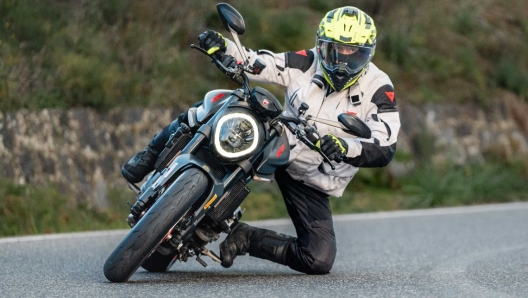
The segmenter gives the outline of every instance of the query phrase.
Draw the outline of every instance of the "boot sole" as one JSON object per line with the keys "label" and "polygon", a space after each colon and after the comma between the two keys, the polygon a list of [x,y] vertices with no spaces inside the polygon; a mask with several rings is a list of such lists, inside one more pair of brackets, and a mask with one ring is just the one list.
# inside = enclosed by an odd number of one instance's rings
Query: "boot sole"
{"label": "boot sole", "polygon": [[130,173],[123,167],[121,169],[123,177],[129,182],[132,183],[137,183],[143,180],[143,178],[139,178],[135,176]]}

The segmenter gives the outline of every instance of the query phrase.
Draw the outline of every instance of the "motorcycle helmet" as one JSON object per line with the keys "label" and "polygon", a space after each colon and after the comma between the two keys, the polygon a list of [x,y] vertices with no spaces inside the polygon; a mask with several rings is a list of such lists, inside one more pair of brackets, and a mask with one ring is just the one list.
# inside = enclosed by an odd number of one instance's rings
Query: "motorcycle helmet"
{"label": "motorcycle helmet", "polygon": [[355,7],[348,6],[335,9],[327,13],[321,21],[317,32],[316,43],[316,47],[323,73],[326,80],[335,91],[341,91],[353,85],[365,71],[375,52],[376,42],[376,28],[373,20],[366,13]]}

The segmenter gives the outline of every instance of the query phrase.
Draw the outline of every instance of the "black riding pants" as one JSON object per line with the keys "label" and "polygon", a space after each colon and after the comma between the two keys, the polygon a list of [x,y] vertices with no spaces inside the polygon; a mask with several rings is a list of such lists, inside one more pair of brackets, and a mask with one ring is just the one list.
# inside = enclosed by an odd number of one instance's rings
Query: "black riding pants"
{"label": "black riding pants", "polygon": [[290,246],[288,250],[286,265],[295,270],[310,274],[324,274],[329,272],[334,262],[336,254],[336,241],[333,224],[328,195],[325,194],[306,185],[299,181],[295,180],[283,169],[279,169],[274,175],[281,191],[290,217],[296,230],[297,237]]}

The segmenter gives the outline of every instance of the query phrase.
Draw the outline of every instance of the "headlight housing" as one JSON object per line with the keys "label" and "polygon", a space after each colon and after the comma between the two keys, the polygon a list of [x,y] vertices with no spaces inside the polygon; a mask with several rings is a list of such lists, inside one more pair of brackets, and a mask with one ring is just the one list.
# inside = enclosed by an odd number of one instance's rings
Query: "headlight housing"
{"label": "headlight housing", "polygon": [[250,114],[237,112],[235,113],[229,113],[221,116],[214,128],[213,147],[215,151],[222,159],[226,159],[229,161],[237,161],[242,159],[251,154],[257,147],[261,136],[258,125],[254,117],[253,118]]}

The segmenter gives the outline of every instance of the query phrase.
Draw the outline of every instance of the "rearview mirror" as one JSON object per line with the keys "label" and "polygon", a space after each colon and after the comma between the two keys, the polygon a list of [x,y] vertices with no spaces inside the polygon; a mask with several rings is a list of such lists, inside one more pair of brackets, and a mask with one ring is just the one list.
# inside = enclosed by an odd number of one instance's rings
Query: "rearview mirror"
{"label": "rearview mirror", "polygon": [[226,30],[230,32],[237,47],[239,51],[243,58],[243,64],[245,65],[249,62],[238,37],[238,35],[242,35],[245,31],[245,24],[243,18],[239,12],[233,7],[226,3],[217,3],[217,9],[222,22]]}
{"label": "rearview mirror", "polygon": [[230,5],[226,3],[217,3],[217,9],[220,16],[222,22],[226,30],[229,31],[234,30],[238,35],[242,35],[245,31],[245,24],[243,18],[239,12],[234,8]]}
{"label": "rearview mirror", "polygon": [[345,113],[343,113],[338,116],[338,121],[344,126],[343,130],[348,133],[357,136],[361,138],[370,139],[372,134],[370,128],[357,116]]}

